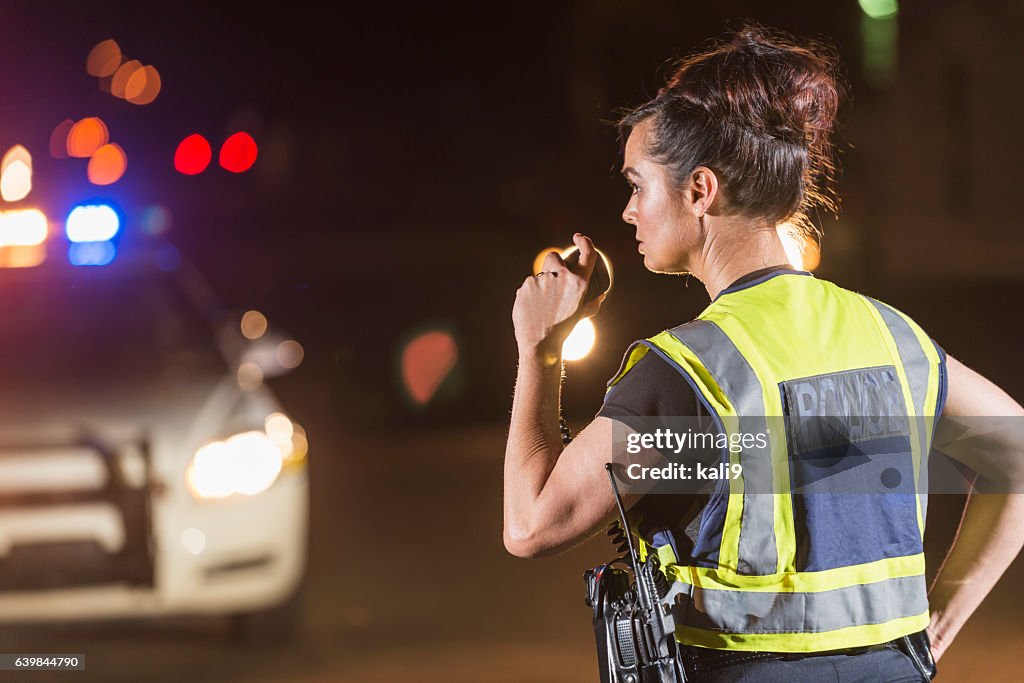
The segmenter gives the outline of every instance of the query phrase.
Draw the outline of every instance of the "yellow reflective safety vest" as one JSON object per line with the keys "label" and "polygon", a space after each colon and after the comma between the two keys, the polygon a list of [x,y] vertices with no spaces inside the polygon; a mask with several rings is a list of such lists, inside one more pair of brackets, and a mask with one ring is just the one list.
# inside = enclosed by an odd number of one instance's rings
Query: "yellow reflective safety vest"
{"label": "yellow reflective safety vest", "polygon": [[[654,550],[686,609],[675,608],[677,641],[705,648],[786,652],[815,652],[878,644],[924,629],[929,621],[923,548],[926,495],[922,484],[933,428],[945,399],[945,355],[909,317],[887,305],[801,271],[782,270],[724,291],[693,321],[632,344],[609,390],[647,353],[656,353],[682,374],[724,433],[760,431],[773,418],[796,420],[876,412],[881,405],[890,415],[902,412],[902,427],[875,439],[890,458],[903,459],[914,480],[909,495],[857,493],[842,495],[797,494],[814,462],[801,459],[798,431],[771,429],[768,448],[721,452],[724,463],[742,465],[742,476],[720,485],[708,498],[691,558],[676,558],[671,546],[640,543],[642,556]],[[745,490],[754,479],[773,482],[771,492]]]}

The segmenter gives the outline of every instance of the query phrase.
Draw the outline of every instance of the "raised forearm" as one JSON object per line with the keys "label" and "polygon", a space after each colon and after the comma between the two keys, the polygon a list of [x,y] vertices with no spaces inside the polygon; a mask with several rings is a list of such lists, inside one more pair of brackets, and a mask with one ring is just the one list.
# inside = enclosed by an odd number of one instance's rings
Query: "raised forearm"
{"label": "raised forearm", "polygon": [[558,422],[561,375],[561,361],[557,356],[532,350],[521,350],[505,457],[504,478],[504,535],[506,547],[516,555],[530,554],[528,547],[533,530],[533,508],[556,462],[562,446]]}
{"label": "raised forearm", "polygon": [[982,601],[1024,545],[1024,494],[971,494],[955,541],[928,596],[932,614],[929,633],[936,656],[940,656]]}
{"label": "raised forearm", "polygon": [[585,304],[583,300],[598,254],[590,239],[577,232],[572,238],[580,253],[579,262],[571,269],[555,251],[545,257],[541,272],[526,278],[517,292],[512,317],[519,354],[519,362],[504,468],[504,540],[506,548],[515,555],[532,556],[541,548],[537,538],[538,523],[537,502],[549,479],[562,450],[559,422],[559,407],[561,376],[561,347],[580,317],[595,314],[600,306],[600,298]]}

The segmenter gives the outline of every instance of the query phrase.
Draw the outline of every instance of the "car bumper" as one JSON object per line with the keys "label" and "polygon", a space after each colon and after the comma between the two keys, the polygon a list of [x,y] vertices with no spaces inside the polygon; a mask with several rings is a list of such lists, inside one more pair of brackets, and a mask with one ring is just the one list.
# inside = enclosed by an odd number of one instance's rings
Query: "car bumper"
{"label": "car bumper", "polygon": [[[0,622],[87,620],[131,617],[237,613],[269,607],[287,598],[299,585],[305,568],[308,527],[308,476],[305,464],[283,472],[276,483],[261,494],[220,501],[199,501],[180,490],[152,498],[149,534],[150,577],[147,582],[144,567],[135,577],[103,582],[98,558],[107,555],[97,542],[37,544],[27,552],[11,552],[2,560],[24,576],[50,568],[51,580],[27,589],[7,584],[0,592]],[[20,513],[2,509],[0,523],[20,523],[11,516]],[[68,508],[66,522],[70,523],[77,511]],[[91,580],[82,581],[88,572],[94,572]]]}

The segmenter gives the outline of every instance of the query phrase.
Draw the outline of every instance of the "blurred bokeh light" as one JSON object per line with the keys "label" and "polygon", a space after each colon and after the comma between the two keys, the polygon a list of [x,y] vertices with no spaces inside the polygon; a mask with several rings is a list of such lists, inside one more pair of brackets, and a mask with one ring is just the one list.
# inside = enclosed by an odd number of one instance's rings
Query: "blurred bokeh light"
{"label": "blurred bokeh light", "polygon": [[26,197],[32,189],[32,158],[27,149],[21,145],[15,145],[4,156],[0,165],[0,197],[5,201],[11,202],[18,201]]}
{"label": "blurred bokeh light", "polygon": [[863,13],[861,20],[862,63],[865,80],[874,87],[883,88],[892,84],[896,76],[899,48],[898,4],[896,0],[858,0]]}
{"label": "blurred bokeh light", "polygon": [[120,227],[120,219],[117,213],[111,206],[104,204],[86,204],[77,206],[69,213],[66,222],[66,234],[70,242],[96,242],[112,240],[117,234]]}
{"label": "blurred bokeh light", "polygon": [[803,270],[810,271],[815,271],[820,264],[820,247],[816,240],[805,238],[803,257]]}
{"label": "blurred bokeh light", "polygon": [[69,155],[68,150],[69,140],[69,136],[75,124],[74,120],[66,119],[55,127],[51,134],[49,146],[51,157],[58,159],[66,159]]}
{"label": "blurred bokeh light", "polygon": [[898,4],[897,0],[857,0],[863,12],[868,16],[874,19],[884,19],[894,17],[898,12]]}
{"label": "blurred bokeh light", "polygon": [[128,79],[125,88],[125,100],[137,105],[146,105],[151,103],[158,97],[162,85],[161,78],[155,67],[148,65],[133,72]]}
{"label": "blurred bokeh light", "polygon": [[38,244],[29,246],[0,246],[0,268],[18,268],[33,267],[39,265],[45,261],[47,253],[45,244]]}
{"label": "blurred bokeh light", "polygon": [[95,151],[89,161],[87,172],[89,181],[97,185],[109,185],[118,181],[125,173],[127,166],[127,158],[123,149],[115,143],[108,143]]}
{"label": "blurred bokeh light", "polygon": [[797,270],[803,270],[803,257],[801,244],[795,233],[791,231],[787,223],[779,226],[778,230],[780,239],[784,248],[789,263]]}
{"label": "blurred bokeh light", "polygon": [[287,340],[280,343],[276,351],[277,361],[285,368],[292,369],[297,367],[302,363],[304,356],[304,350],[300,343],[294,340]]}
{"label": "blurred bokeh light", "polygon": [[258,339],[264,335],[268,328],[268,322],[265,316],[260,312],[255,310],[251,310],[243,314],[241,321],[241,332],[247,339],[254,340]]}
{"label": "blurred bokeh light", "polygon": [[577,322],[573,330],[563,344],[562,351],[563,359],[567,361],[575,361],[584,358],[592,349],[595,343],[596,337],[596,331],[593,323],[590,318],[583,318]]}
{"label": "blurred bokeh light", "polygon": [[212,159],[212,149],[207,139],[198,133],[190,135],[182,140],[177,147],[174,158],[174,165],[176,170],[183,174],[194,175],[201,173],[208,167]]}
{"label": "blurred bokeh light", "polygon": [[253,361],[245,361],[239,367],[237,373],[237,380],[240,387],[247,390],[255,390],[261,385],[264,379],[264,374],[259,364]]}
{"label": "blurred bokeh light", "polygon": [[125,99],[128,82],[135,73],[143,68],[142,63],[137,60],[130,60],[123,63],[114,74],[110,83],[110,93],[116,97]]}
{"label": "blurred bokeh light", "polygon": [[308,453],[308,439],[305,430],[299,425],[293,423],[293,432],[291,438],[291,451],[286,464],[297,464],[305,459]]}
{"label": "blurred bokeh light", "polygon": [[31,155],[24,146],[19,144],[11,147],[0,161],[0,172],[4,171],[12,164],[16,162],[21,161],[31,169],[32,159]]}
{"label": "blurred bokeh light", "polygon": [[88,74],[97,77],[106,77],[111,76],[116,72],[122,61],[122,52],[117,42],[112,39],[107,39],[95,45],[88,55],[86,69]]}
{"label": "blurred bokeh light", "polygon": [[13,211],[0,211],[0,267],[9,268],[28,268],[41,264],[46,258],[46,240],[49,229],[45,214],[38,209],[18,209]]}
{"label": "blurred bokeh light", "polygon": [[48,233],[48,222],[44,213],[38,209],[20,209],[0,212],[0,247],[17,246],[32,246],[41,244],[46,240]]}
{"label": "blurred bokeh light", "polygon": [[237,132],[227,138],[220,149],[219,158],[219,163],[224,169],[234,173],[241,173],[250,169],[256,161],[258,150],[256,142],[247,132]]}
{"label": "blurred bokeh light", "polygon": [[140,219],[140,228],[146,234],[152,236],[158,236],[163,235],[168,232],[173,222],[172,212],[165,205],[152,205],[143,210]]}
{"label": "blurred bokeh light", "polygon": [[264,434],[257,431],[252,431],[229,438],[226,443],[234,451],[229,455],[234,471],[234,492],[245,495],[254,495],[268,488],[274,481],[280,472],[282,465],[281,453],[277,445]]}
{"label": "blurred bokeh light", "polygon": [[287,444],[289,451],[291,447],[291,442],[294,431],[293,423],[287,416],[281,413],[275,412],[268,416],[265,421],[265,431],[272,441],[276,444]]}
{"label": "blurred bokeh light", "polygon": [[233,489],[230,484],[230,480],[235,464],[230,461],[230,451],[224,442],[215,442],[199,448],[187,470],[186,477],[189,487],[195,496],[203,498],[222,498],[231,495]]}
{"label": "blurred bokeh light", "polygon": [[102,242],[92,242],[72,243],[69,248],[68,257],[71,264],[77,266],[105,266],[112,262],[116,256],[116,246],[108,240]]}
{"label": "blurred bokeh light", "polygon": [[404,388],[414,403],[421,406],[428,404],[439,388],[458,363],[459,351],[454,338],[448,331],[435,329],[421,333],[406,344],[401,354],[401,371]]}
{"label": "blurred bokeh light", "polygon": [[282,468],[283,460],[279,449],[265,434],[257,431],[251,431],[233,436],[224,441],[218,441],[204,445],[195,454],[186,473],[187,482],[193,494],[201,498],[223,498],[233,494],[254,495],[267,489],[276,479]]}
{"label": "blurred bokeh light", "polygon": [[788,260],[794,269],[812,271],[820,265],[820,247],[817,241],[799,230],[795,225],[788,223],[783,223],[777,226],[777,231],[787,256]]}
{"label": "blurred bokeh light", "polygon": [[91,157],[98,149],[109,142],[109,132],[105,123],[99,117],[88,117],[79,121],[72,126],[67,138],[67,154],[72,157],[83,158]]}

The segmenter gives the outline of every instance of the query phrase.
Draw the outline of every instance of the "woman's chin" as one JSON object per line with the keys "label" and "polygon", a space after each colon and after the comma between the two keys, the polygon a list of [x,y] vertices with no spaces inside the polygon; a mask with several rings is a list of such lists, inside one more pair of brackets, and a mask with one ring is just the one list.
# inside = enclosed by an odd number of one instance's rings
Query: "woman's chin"
{"label": "woman's chin", "polygon": [[690,271],[674,263],[666,263],[662,262],[648,254],[644,254],[644,265],[647,270],[653,273],[675,275],[688,273]]}
{"label": "woman's chin", "polygon": [[655,273],[664,273],[666,264],[661,263],[656,257],[646,253],[642,253],[644,266],[649,271]]}

